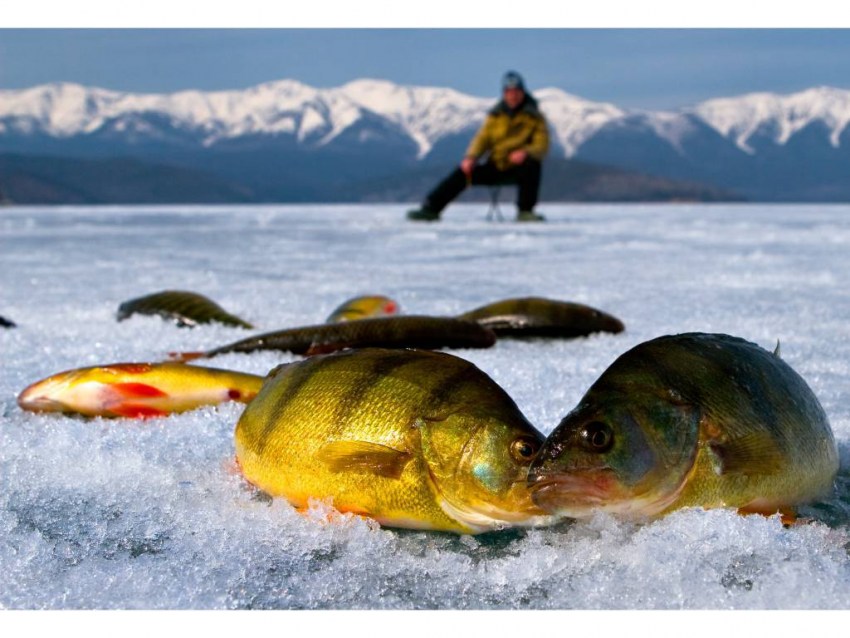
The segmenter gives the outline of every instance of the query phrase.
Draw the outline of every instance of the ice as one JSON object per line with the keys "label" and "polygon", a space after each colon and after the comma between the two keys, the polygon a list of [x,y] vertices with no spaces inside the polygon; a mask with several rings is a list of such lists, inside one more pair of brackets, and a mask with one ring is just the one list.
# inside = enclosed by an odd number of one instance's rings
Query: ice
{"label": "ice", "polygon": [[[0,334],[0,607],[15,609],[215,609],[248,608],[374,609],[849,608],[850,604],[850,296],[850,207],[794,205],[542,205],[546,224],[488,223],[484,205],[451,206],[437,225],[405,222],[403,205],[320,206],[5,208],[0,211],[0,314],[19,325]],[[830,418],[842,456],[837,495],[803,512],[812,521],[786,530],[777,518],[745,517],[726,511],[685,510],[648,524],[623,523],[604,516],[547,529],[497,532],[476,537],[384,529],[359,517],[339,515],[320,501],[303,517],[283,501],[260,498],[242,482],[233,464],[232,430],[243,408],[234,403],[150,421],[85,419],[24,413],[14,399],[27,384],[61,370],[108,362],[161,360],[168,351],[208,349],[254,333],[213,324],[184,330],[156,317],[136,316],[119,324],[114,316],[120,302],[166,289],[198,291],[264,331],[320,322],[341,302],[357,294],[385,294],[398,300],[406,313],[455,314],[501,298],[536,295],[587,303],[620,317],[627,332],[568,341],[502,341],[490,350],[453,351],[477,364],[506,389],[533,423],[548,434],[613,359],[634,345],[660,335],[694,330],[735,334],[772,350],[779,339],[783,358],[808,381]],[[262,374],[292,355],[261,352],[220,356],[208,365]]]}

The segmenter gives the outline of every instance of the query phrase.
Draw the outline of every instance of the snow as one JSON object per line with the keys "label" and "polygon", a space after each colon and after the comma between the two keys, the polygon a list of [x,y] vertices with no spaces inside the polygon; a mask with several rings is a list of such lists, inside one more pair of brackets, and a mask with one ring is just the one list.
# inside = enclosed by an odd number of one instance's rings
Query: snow
{"label": "snow", "polygon": [[338,91],[359,105],[386,118],[401,127],[418,145],[418,158],[425,157],[439,139],[480,125],[488,109],[495,103],[496,99],[473,97],[447,88],[399,86],[387,81],[362,79],[350,82]]}
{"label": "snow", "polygon": [[[0,314],[19,325],[0,334],[0,608],[280,608],[789,609],[850,607],[850,322],[850,295],[845,282],[850,263],[850,207],[783,205],[541,205],[547,224],[486,223],[484,205],[450,206],[439,224],[405,222],[403,205],[328,206],[0,208]],[[231,404],[144,422],[30,414],[19,409],[14,398],[27,384],[61,370],[101,363],[158,360],[171,350],[193,350],[222,345],[252,332],[214,325],[182,330],[154,316],[115,321],[120,302],[171,287],[200,292],[258,327],[256,332],[319,322],[342,301],[357,294],[382,293],[397,299],[406,313],[450,315],[505,297],[538,295],[590,304],[622,318],[627,332],[567,341],[500,341],[492,349],[452,351],[472,361],[503,386],[533,423],[548,434],[612,360],[635,344],[660,335],[694,330],[735,334],[772,349],[780,339],[783,358],[805,378],[823,405],[836,435],[842,464],[836,496],[803,512],[812,521],[785,530],[777,519],[719,511],[685,510],[643,526],[602,517],[547,529],[500,532],[478,537],[383,529],[364,519],[336,515],[320,502],[305,517],[282,501],[257,498],[234,470],[232,432],[243,406]],[[262,374],[293,355],[261,352],[217,357],[211,365]]]}
{"label": "snow", "polygon": [[815,122],[821,122],[828,128],[831,145],[836,148],[840,146],[840,137],[850,121],[850,92],[828,87],[818,87],[788,95],[779,95],[771,93],[753,93],[737,97],[707,100],[691,110],[723,135],[734,140],[738,147],[752,155],[755,151],[749,143],[750,138],[759,131],[769,133],[776,144],[783,145],[796,133]]}
{"label": "snow", "polygon": [[325,120],[323,116],[312,107],[307,107],[304,112],[298,133],[298,140],[303,141],[312,134],[318,134],[324,128]]}
{"label": "snow", "polygon": [[611,104],[588,101],[555,88],[547,88],[534,92],[541,110],[551,124],[556,137],[568,158],[574,156],[581,146],[585,142],[606,125],[624,117],[627,112]]}

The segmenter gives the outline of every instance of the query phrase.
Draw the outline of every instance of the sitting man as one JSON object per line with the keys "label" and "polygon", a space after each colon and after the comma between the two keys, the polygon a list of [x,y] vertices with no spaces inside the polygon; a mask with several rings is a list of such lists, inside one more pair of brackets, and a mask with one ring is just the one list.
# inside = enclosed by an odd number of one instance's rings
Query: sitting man
{"label": "sitting man", "polygon": [[[514,184],[518,186],[517,204],[518,208],[517,221],[543,221],[544,217],[534,212],[541,179],[541,163],[548,149],[549,141],[547,124],[533,97],[526,92],[522,77],[518,73],[510,71],[502,79],[503,98],[489,113],[482,127],[475,136],[459,166],[429,193],[420,208],[407,212],[408,219],[422,221],[437,221],[442,210],[469,185],[491,185]],[[484,154],[488,154],[485,163],[477,162]]]}

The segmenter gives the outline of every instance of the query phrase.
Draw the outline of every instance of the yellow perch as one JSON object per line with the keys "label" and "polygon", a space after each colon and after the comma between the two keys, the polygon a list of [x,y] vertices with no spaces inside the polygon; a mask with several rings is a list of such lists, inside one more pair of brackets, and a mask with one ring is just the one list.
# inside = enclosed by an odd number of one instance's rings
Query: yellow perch
{"label": "yellow perch", "polygon": [[366,349],[313,357],[304,361],[280,366],[270,374],[259,394],[246,408],[235,429],[236,458],[246,480],[273,496],[281,496],[297,507],[306,507],[309,498],[331,499],[336,510],[370,516],[386,526],[477,533],[513,525],[541,525],[553,520],[531,502],[526,483],[528,468],[544,437],[529,423],[503,389],[471,363],[448,354],[405,350]]}
{"label": "yellow perch", "polygon": [[552,513],[576,518],[589,516],[595,511],[606,511],[628,518],[648,518],[687,506],[736,508],[743,512],[792,515],[795,506],[823,497],[831,490],[838,467],[838,455],[833,434],[823,409],[806,382],[777,355],[745,340],[721,334],[690,333],[657,338],[639,345],[622,355],[607,369],[547,439],[528,474],[535,502]]}
{"label": "yellow perch", "polygon": [[353,297],[336,308],[326,320],[326,323],[334,323],[355,320],[372,317],[389,316],[397,314],[401,311],[398,302],[388,297],[380,295]]}
{"label": "yellow perch", "polygon": [[229,313],[216,303],[204,296],[190,291],[174,290],[166,290],[160,292],[129,300],[119,306],[117,317],[118,321],[122,321],[135,314],[152,315],[158,315],[166,319],[174,321],[181,327],[193,327],[197,325],[215,322],[226,325],[247,328],[254,328],[251,324],[234,315]]}
{"label": "yellow perch", "polygon": [[146,418],[191,410],[204,405],[214,405],[229,401],[249,402],[262,387],[263,377],[250,374],[173,362],[160,363],[123,363],[83,368],[62,372],[28,386],[18,397],[18,404],[22,409],[37,412],[60,412],[90,416]]}

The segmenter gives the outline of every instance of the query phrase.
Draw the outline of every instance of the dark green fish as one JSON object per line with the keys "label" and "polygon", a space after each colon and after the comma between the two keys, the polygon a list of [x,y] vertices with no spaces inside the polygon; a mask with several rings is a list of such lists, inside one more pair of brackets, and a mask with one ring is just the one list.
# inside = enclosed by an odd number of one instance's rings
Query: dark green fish
{"label": "dark green fish", "polygon": [[492,331],[472,321],[450,318],[411,315],[407,316],[371,318],[333,324],[321,324],[267,333],[248,338],[204,352],[184,353],[172,353],[173,357],[186,361],[197,358],[210,357],[229,352],[252,352],[258,350],[280,350],[302,355],[322,354],[344,349],[370,347],[436,349],[445,348],[486,348],[495,344],[496,338]]}
{"label": "dark green fish", "polygon": [[0,327],[7,328],[11,328],[16,327],[16,324],[10,320],[7,319],[1,316],[0,317]]}
{"label": "dark green fish", "polygon": [[535,502],[550,512],[571,517],[587,517],[597,510],[629,518],[653,517],[681,507],[732,507],[744,512],[789,514],[796,505],[814,500],[830,491],[838,468],[838,456],[833,434],[821,405],[804,380],[775,354],[742,339],[721,334],[690,333],[657,338],[639,345],[622,355],[602,374],[577,405],[550,434],[530,470],[529,481]]}
{"label": "dark green fish", "polygon": [[597,332],[618,333],[624,331],[624,324],[618,319],[597,309],[576,303],[553,300],[537,297],[527,297],[498,301],[462,314],[457,318],[475,321],[492,330],[500,337],[552,337],[571,338],[584,336]]}
{"label": "dark green fish", "polygon": [[119,322],[134,314],[159,315],[167,319],[175,321],[180,327],[193,327],[198,324],[215,322],[227,325],[248,328],[254,328],[251,324],[227,312],[214,302],[199,294],[186,291],[170,290],[160,292],[130,300],[123,303],[119,306],[117,317]]}

